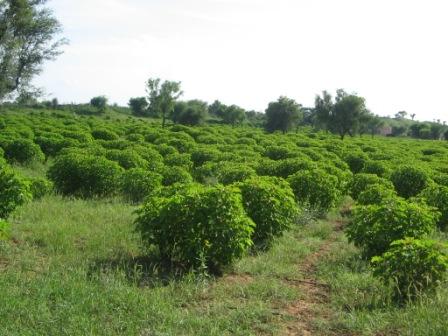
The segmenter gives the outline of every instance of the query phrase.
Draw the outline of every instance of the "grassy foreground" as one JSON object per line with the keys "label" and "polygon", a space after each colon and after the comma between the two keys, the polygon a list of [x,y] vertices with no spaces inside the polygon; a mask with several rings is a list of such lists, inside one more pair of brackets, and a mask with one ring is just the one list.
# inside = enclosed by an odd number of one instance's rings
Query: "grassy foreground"
{"label": "grassy foreground", "polygon": [[275,247],[267,253],[248,256],[226,271],[225,275],[217,279],[191,274],[176,278],[163,272],[163,268],[146,256],[151,251],[143,251],[139,236],[133,231],[134,208],[115,200],[103,201],[70,200],[50,195],[40,201],[35,201],[21,208],[12,219],[14,225],[13,240],[0,243],[0,335],[255,335],[278,335],[291,318],[282,309],[302,295],[284,279],[301,278],[297,264],[316,249],[331,232],[330,224],[324,222],[296,227],[276,242]]}

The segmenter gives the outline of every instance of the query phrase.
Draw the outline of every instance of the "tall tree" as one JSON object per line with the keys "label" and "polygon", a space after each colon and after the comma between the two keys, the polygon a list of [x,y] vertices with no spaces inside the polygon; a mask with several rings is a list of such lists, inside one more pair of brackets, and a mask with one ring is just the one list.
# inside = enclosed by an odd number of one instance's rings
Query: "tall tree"
{"label": "tall tree", "polygon": [[329,124],[333,107],[332,96],[328,92],[324,90],[321,98],[318,94],[315,99],[315,107],[314,111],[315,117],[315,121],[318,127],[323,128],[329,130]]}
{"label": "tall tree", "polygon": [[354,94],[348,94],[343,89],[337,90],[336,101],[333,106],[330,118],[330,129],[339,134],[342,140],[348,134],[352,136],[357,132],[365,115],[369,113],[366,107],[364,98],[358,96]]}
{"label": "tall tree", "polygon": [[149,108],[152,114],[162,117],[162,127],[165,127],[166,121],[170,116],[173,112],[176,100],[184,93],[181,90],[181,83],[173,81],[164,81],[162,84],[160,78],[150,78],[147,82],[147,91],[149,98]]}
{"label": "tall tree", "polygon": [[231,105],[226,108],[222,116],[224,123],[234,126],[243,122],[246,118],[245,110],[242,108],[236,105]]}
{"label": "tall tree", "polygon": [[197,125],[203,123],[206,119],[208,112],[208,105],[206,102],[199,100],[189,100],[191,101],[183,102],[185,101],[176,102],[171,118],[174,123],[178,123],[186,125]]}
{"label": "tall tree", "polygon": [[266,127],[267,131],[272,132],[280,130],[285,133],[296,126],[302,117],[301,106],[292,99],[282,96],[275,102],[270,102],[266,111]]}
{"label": "tall tree", "polygon": [[33,77],[41,72],[43,62],[47,60],[51,60],[60,54],[60,47],[66,41],[63,39],[56,39],[56,37],[61,30],[61,25],[53,15],[52,11],[44,6],[47,0],[0,0],[0,101],[5,99],[11,94],[27,87]]}
{"label": "tall tree", "polygon": [[148,107],[148,103],[145,97],[135,97],[137,98],[132,98],[130,99],[128,104],[131,109],[133,114],[137,116],[144,116],[148,113],[147,109]]}

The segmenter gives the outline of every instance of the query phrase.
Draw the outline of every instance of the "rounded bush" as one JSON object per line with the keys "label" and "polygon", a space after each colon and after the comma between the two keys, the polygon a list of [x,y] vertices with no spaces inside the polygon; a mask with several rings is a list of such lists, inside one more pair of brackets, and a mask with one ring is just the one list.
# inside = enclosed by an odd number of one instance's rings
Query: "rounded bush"
{"label": "rounded bush", "polygon": [[372,263],[374,270],[374,275],[380,278],[388,285],[392,285],[395,299],[401,301],[407,300],[408,301],[415,299],[418,295],[424,292],[433,291],[446,277],[448,266],[447,246],[437,242],[429,240],[422,240],[411,238],[407,238],[392,242],[390,249],[381,256],[372,258]]}
{"label": "rounded bush", "polygon": [[46,195],[50,194],[53,188],[53,184],[48,180],[43,178],[36,178],[30,180],[30,191],[32,195],[32,198],[36,200],[40,199]]}
{"label": "rounded bush", "polygon": [[269,247],[274,237],[282,236],[283,232],[292,226],[295,222],[299,214],[299,210],[294,199],[294,195],[290,187],[286,181],[280,178],[272,177],[256,177],[237,184],[241,191],[243,199],[244,208],[249,217],[254,221],[256,225],[253,237],[254,243],[261,247]]}
{"label": "rounded bush", "polygon": [[438,227],[443,230],[446,230],[448,227],[448,186],[441,186],[435,185],[425,189],[421,194],[421,195],[425,200],[427,204],[434,207],[438,209],[441,214],[441,216],[438,222]]}
{"label": "rounded bush", "polygon": [[294,193],[296,199],[302,206],[310,208],[317,211],[321,215],[325,214],[333,207],[334,207],[340,195],[337,189],[338,183],[338,179],[334,176],[328,174],[324,171],[320,169],[316,169],[311,171],[301,171],[289,177],[288,181]]}
{"label": "rounded bush", "polygon": [[22,164],[29,164],[33,162],[44,162],[45,156],[40,147],[32,141],[28,139],[17,139],[8,143],[5,149],[5,155],[8,161],[10,162]]}
{"label": "rounded bush", "polygon": [[369,185],[367,189],[360,193],[357,202],[361,205],[370,205],[374,204],[379,205],[385,202],[390,199],[397,197],[396,192],[392,189],[383,185],[379,184],[372,184],[374,185]]}
{"label": "rounded bush", "polygon": [[125,169],[138,168],[148,168],[148,164],[146,160],[145,160],[138,154],[134,151],[130,149],[120,150],[114,149],[106,151],[106,158],[110,160],[118,163],[121,167]]}
{"label": "rounded bush", "polygon": [[241,164],[232,162],[220,162],[216,170],[217,178],[219,182],[225,185],[231,184],[236,182],[240,182],[252,177],[256,177],[256,173],[254,169],[246,165]]}
{"label": "rounded bush", "polygon": [[31,200],[32,196],[29,189],[29,184],[25,181],[14,174],[13,171],[6,166],[0,168],[0,219],[7,219],[10,214],[19,206],[30,200]]}
{"label": "rounded bush", "polygon": [[377,161],[369,160],[371,161],[366,161],[362,170],[363,173],[370,174],[374,174],[380,177],[384,177],[388,175],[389,174],[389,170],[383,162]]}
{"label": "rounded bush", "polygon": [[193,182],[193,179],[189,172],[182,168],[177,166],[172,166],[174,167],[166,167],[162,173],[163,177],[162,184],[165,186],[169,186],[177,183],[188,184]]}
{"label": "rounded bush", "polygon": [[76,153],[70,153],[58,157],[48,171],[48,177],[54,184],[56,191],[64,195],[68,195],[84,197],[105,196],[111,195],[116,193],[118,189],[120,177],[123,170],[117,163],[100,156],[84,155]]}
{"label": "rounded bush", "polygon": [[203,165],[204,163],[217,160],[220,156],[221,154],[218,150],[211,148],[202,148],[200,149],[194,150],[191,154],[191,160],[193,163],[195,168]]}
{"label": "rounded bush", "polygon": [[97,129],[93,129],[91,133],[93,138],[99,140],[97,139],[104,140],[108,140],[106,141],[114,140],[118,140],[119,138],[119,136],[114,132],[110,130],[103,128],[95,128]]}
{"label": "rounded bush", "polygon": [[349,193],[351,197],[355,200],[357,200],[362,192],[374,185],[381,185],[386,188],[393,189],[392,183],[388,180],[381,178],[376,175],[372,174],[366,174],[362,173],[360,174],[355,174],[352,179],[349,185]]}
{"label": "rounded bush", "polygon": [[353,215],[351,222],[346,226],[346,233],[350,241],[363,250],[363,255],[368,258],[381,255],[389,248],[391,242],[408,237],[420,238],[430,233],[435,229],[436,223],[440,215],[431,208],[423,204],[410,203],[402,199],[397,198],[389,200],[385,203],[378,205],[356,206],[352,213]]}
{"label": "rounded bush", "polygon": [[345,161],[348,165],[353,174],[357,174],[361,172],[363,169],[365,165],[368,158],[364,153],[352,153],[345,155],[344,159]]}
{"label": "rounded bush", "polygon": [[161,186],[162,182],[162,176],[159,174],[153,172],[138,168],[133,168],[123,173],[121,177],[120,187],[121,191],[126,199],[131,202],[137,203],[143,200],[155,190]]}
{"label": "rounded bush", "polygon": [[390,178],[399,196],[406,198],[417,196],[423,189],[425,189],[429,182],[429,178],[426,172],[418,168],[411,166],[403,166],[393,171]]}
{"label": "rounded bush", "polygon": [[189,186],[169,198],[151,197],[138,212],[138,217],[136,221],[137,228],[146,242],[157,246],[163,258],[186,268],[201,269],[211,271],[218,271],[243,255],[252,244],[251,236],[255,225],[245,213],[242,204],[241,195],[238,189],[233,187],[207,187]]}

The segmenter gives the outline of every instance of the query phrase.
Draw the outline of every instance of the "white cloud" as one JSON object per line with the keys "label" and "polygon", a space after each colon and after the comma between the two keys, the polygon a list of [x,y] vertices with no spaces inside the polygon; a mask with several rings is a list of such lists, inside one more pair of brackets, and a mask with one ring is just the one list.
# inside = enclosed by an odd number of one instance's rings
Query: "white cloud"
{"label": "white cloud", "polygon": [[432,0],[421,1],[297,0],[196,0],[190,1],[162,0],[57,0],[49,3],[64,26],[66,35],[72,42],[56,62],[49,63],[37,82],[63,101],[86,101],[96,94],[105,94],[113,101],[125,104],[130,97],[144,94],[144,82],[151,76],[182,81],[186,98],[220,99],[227,103],[235,103],[249,109],[263,110],[270,101],[283,94],[290,96],[305,105],[312,105],[316,94],[324,89],[331,90],[342,87],[365,96],[372,112],[389,116],[401,109],[416,114],[421,119],[448,119],[448,111],[443,111],[444,106],[435,97],[442,97],[448,70],[448,48],[444,42],[448,24],[444,17],[448,7],[444,1]]}

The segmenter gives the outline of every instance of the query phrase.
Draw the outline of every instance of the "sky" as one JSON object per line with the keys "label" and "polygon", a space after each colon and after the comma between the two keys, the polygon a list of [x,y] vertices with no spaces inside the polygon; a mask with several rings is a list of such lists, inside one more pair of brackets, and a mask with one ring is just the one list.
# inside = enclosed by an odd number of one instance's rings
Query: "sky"
{"label": "sky", "polygon": [[264,111],[269,103],[284,95],[294,99],[304,106],[313,106],[316,95],[324,89],[333,93],[339,88],[364,96],[371,112],[384,116],[393,116],[396,112],[404,110],[411,114],[415,113],[418,120],[448,120],[448,106],[441,101],[446,93],[448,77],[448,0],[167,0],[51,0],[47,3],[63,26],[63,35],[70,41],[56,61],[45,63],[43,72],[35,81],[36,85],[44,87],[49,97],[57,97],[60,102],[88,102],[93,96],[106,95],[111,103],[126,105],[130,98],[145,95],[145,83],[148,78],[181,81],[185,99],[201,99],[212,103],[216,98],[226,104],[236,104],[248,110]]}

